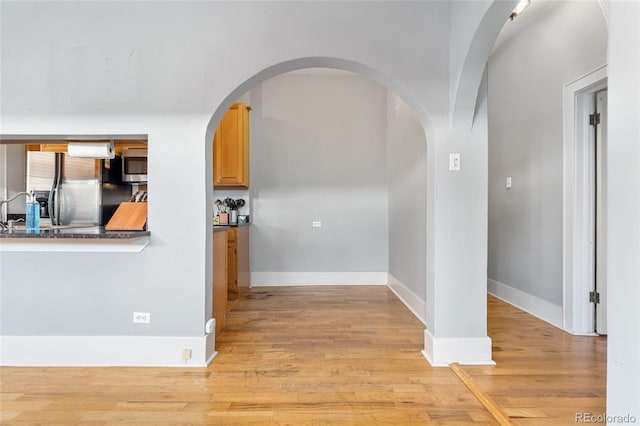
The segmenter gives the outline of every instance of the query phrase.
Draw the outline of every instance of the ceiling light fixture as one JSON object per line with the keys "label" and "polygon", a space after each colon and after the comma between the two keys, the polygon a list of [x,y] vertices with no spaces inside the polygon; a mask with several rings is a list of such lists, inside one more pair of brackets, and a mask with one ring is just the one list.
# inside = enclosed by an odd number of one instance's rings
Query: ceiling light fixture
{"label": "ceiling light fixture", "polygon": [[525,9],[530,3],[530,0],[521,0],[513,11],[510,16],[510,19],[513,21],[514,18],[522,13]]}

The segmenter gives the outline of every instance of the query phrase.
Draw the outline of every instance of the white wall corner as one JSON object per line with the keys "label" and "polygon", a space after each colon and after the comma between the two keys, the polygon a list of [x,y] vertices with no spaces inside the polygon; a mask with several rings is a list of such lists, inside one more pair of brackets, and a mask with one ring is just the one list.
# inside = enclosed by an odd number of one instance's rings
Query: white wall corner
{"label": "white wall corner", "polygon": [[[58,367],[62,366],[73,367],[129,366],[178,367],[205,367],[215,356],[217,352],[208,350],[208,345],[215,345],[215,338],[212,334],[197,337],[133,336],[0,336],[0,366]],[[191,349],[191,359],[185,361],[181,358],[183,349]]]}
{"label": "white wall corner", "polygon": [[322,285],[387,285],[387,272],[251,272],[251,287],[272,286]]}
{"label": "white wall corner", "polygon": [[497,298],[554,326],[567,331],[563,329],[563,310],[562,306],[554,304],[538,297],[534,296],[498,281],[491,279],[487,279],[487,286],[488,293]]}
{"label": "white wall corner", "polygon": [[426,303],[401,282],[396,277],[389,273],[388,276],[388,287],[422,323],[426,325]]}
{"label": "white wall corner", "polygon": [[467,365],[496,365],[492,358],[492,346],[491,338],[487,337],[436,337],[432,336],[429,330],[425,330],[425,347],[422,353],[432,367],[447,366],[454,362]]}

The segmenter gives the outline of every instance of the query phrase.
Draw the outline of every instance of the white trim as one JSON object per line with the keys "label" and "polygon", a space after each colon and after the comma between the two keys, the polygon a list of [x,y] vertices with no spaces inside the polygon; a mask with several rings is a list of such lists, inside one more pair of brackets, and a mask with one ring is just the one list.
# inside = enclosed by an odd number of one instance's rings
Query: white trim
{"label": "white trim", "polygon": [[429,330],[425,330],[425,347],[422,353],[432,367],[447,366],[455,362],[468,365],[496,365],[492,358],[491,338],[487,337],[436,337],[432,336]]}
{"label": "white trim", "polygon": [[207,367],[211,363],[218,353],[215,349],[215,331],[216,327],[215,318],[212,318],[213,324],[212,332],[205,334],[205,354],[206,360],[205,360]]}
{"label": "white trim", "polygon": [[596,246],[596,252],[594,260],[596,272],[595,279],[595,286],[599,295],[599,302],[596,306],[596,333],[606,335],[607,331],[607,208],[607,182],[608,112],[608,91],[601,91],[594,94],[600,121],[597,128],[598,133],[595,137],[595,160],[594,158],[596,182],[594,190],[595,218],[593,218],[594,229],[591,231],[595,234]]}
{"label": "white trim", "polygon": [[[7,144],[0,144],[0,199],[5,200],[9,198],[8,183],[7,151]],[[6,216],[4,212],[8,212],[8,203],[0,204],[0,221],[5,221]]]}
{"label": "white trim", "polygon": [[562,329],[563,317],[563,313],[562,306],[554,304],[538,297],[534,296],[510,286],[492,279],[487,279],[487,285],[488,293],[501,300],[554,326]]}
{"label": "white trim", "polygon": [[[212,345],[211,338],[204,335],[197,337],[128,336],[0,336],[0,365],[5,366],[118,366],[190,367],[205,367],[215,355],[215,351],[207,356],[207,339]],[[182,350],[187,348],[192,349],[192,358],[186,362],[182,360]]]}
{"label": "white trim", "polygon": [[390,273],[388,275],[388,288],[397,296],[400,301],[404,303],[411,312],[426,326],[426,303]]}
{"label": "white trim", "polygon": [[81,238],[0,238],[0,252],[141,252],[149,243],[149,236],[128,239]]}
{"label": "white trim", "polygon": [[607,66],[604,65],[566,84],[563,90],[563,286],[563,329],[575,334],[585,334],[593,331],[593,313],[586,296],[591,289],[592,280],[585,279],[585,271],[590,270],[589,250],[585,247],[589,242],[585,234],[590,227],[584,205],[589,201],[584,197],[587,192],[586,186],[588,181],[585,169],[585,137],[582,126],[577,126],[577,119],[585,114],[585,106],[582,100],[583,95],[592,93],[607,86]]}
{"label": "white trim", "polygon": [[321,285],[387,285],[387,272],[251,272],[251,287],[270,286]]}

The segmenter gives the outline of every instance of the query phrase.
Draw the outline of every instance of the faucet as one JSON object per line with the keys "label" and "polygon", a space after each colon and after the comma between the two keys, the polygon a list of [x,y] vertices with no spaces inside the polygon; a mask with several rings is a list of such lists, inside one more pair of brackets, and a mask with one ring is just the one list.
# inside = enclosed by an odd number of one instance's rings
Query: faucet
{"label": "faucet", "polygon": [[[6,220],[6,214],[7,213],[2,210],[3,205],[11,202],[18,198],[19,196],[24,195],[30,196],[33,194],[30,192],[28,192],[24,191],[26,192],[21,192],[10,198],[5,200],[0,200],[0,213],[2,213],[2,218]],[[0,231],[5,231],[12,227],[11,224],[7,224],[5,220],[0,220]]]}

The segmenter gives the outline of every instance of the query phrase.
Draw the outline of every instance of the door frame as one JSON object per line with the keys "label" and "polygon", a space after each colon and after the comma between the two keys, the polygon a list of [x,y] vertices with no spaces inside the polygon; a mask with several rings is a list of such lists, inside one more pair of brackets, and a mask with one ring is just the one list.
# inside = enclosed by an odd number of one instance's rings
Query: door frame
{"label": "door frame", "polygon": [[607,255],[606,251],[607,231],[607,150],[608,142],[607,138],[608,126],[608,89],[594,93],[594,100],[598,117],[597,131],[595,137],[594,151],[595,181],[595,211],[596,219],[594,233],[596,243],[595,252],[595,288],[598,298],[598,302],[595,306],[595,332],[600,335],[607,335]]}
{"label": "door frame", "polygon": [[594,183],[593,168],[588,165],[593,158],[586,148],[589,144],[588,117],[594,107],[586,100],[594,93],[608,87],[606,64],[564,85],[563,92],[563,267],[563,328],[570,333],[578,335],[594,335],[594,309],[588,298],[588,294],[593,288],[595,278],[594,273],[593,242],[590,238],[590,232],[595,226],[595,215],[590,211],[593,200]]}

